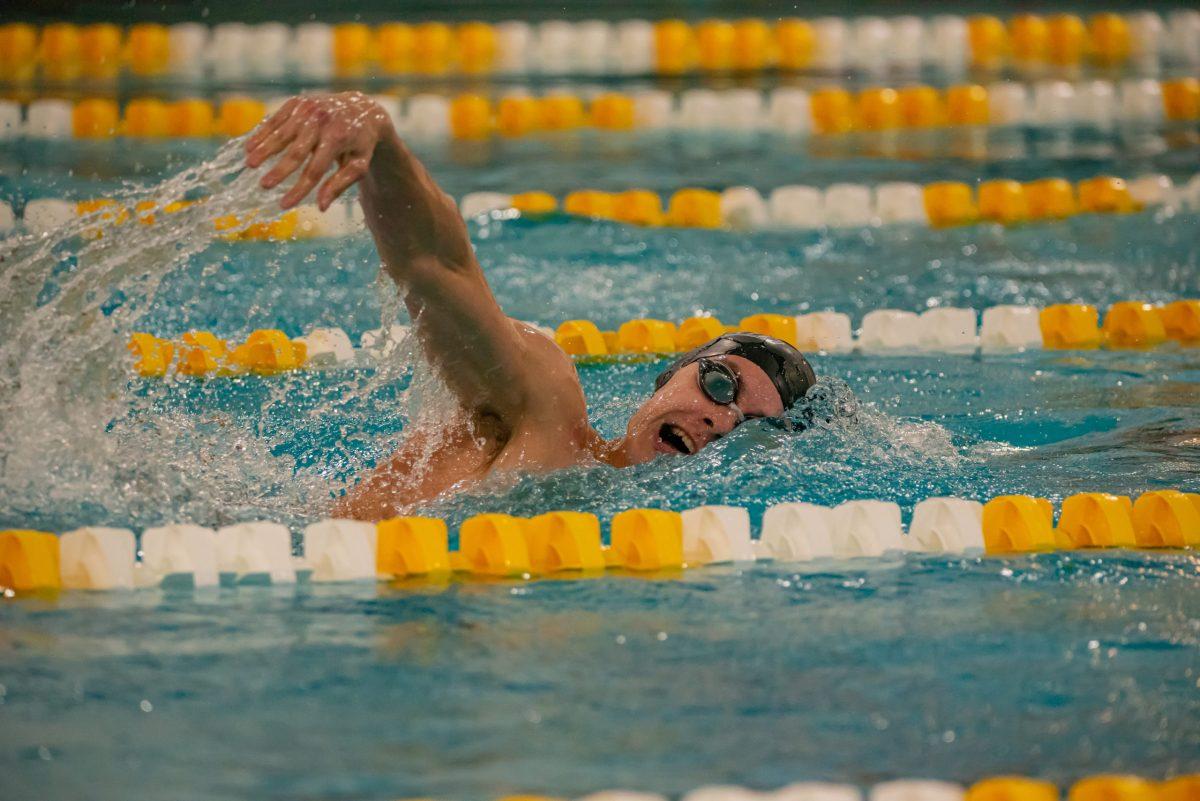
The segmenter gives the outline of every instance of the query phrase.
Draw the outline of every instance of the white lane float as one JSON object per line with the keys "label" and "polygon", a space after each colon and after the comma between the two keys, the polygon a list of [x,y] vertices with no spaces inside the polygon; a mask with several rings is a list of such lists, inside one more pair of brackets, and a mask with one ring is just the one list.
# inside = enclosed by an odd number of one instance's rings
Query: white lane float
{"label": "white lane float", "polygon": [[355,360],[355,350],[348,335],[342,328],[315,328],[295,340],[306,345],[306,363],[315,366],[333,366],[349,364]]}
{"label": "white lane float", "polygon": [[974,549],[983,550],[982,518],[983,510],[982,504],[976,501],[951,497],[924,499],[915,506],[908,536],[925,551],[959,553]]}
{"label": "white lane float", "polygon": [[751,542],[749,513],[742,507],[710,505],[687,510],[682,513],[683,533],[683,556],[686,563],[699,565],[712,563],[747,562],[755,561],[755,550]]}
{"label": "white lane float", "polygon": [[127,529],[100,527],[84,527],[63,534],[59,539],[60,555],[60,573],[63,587],[69,589],[109,590],[134,588],[134,567],[136,555],[136,544],[133,532]]}
{"label": "white lane float", "polygon": [[888,551],[908,550],[902,531],[900,507],[895,503],[877,500],[857,500],[843,503],[833,509],[833,529],[832,543],[835,558],[853,558],[867,556],[879,556]]}
{"label": "white lane float", "polygon": [[147,529],[142,534],[140,543],[142,554],[140,583],[146,586],[156,586],[173,577],[187,577],[194,587],[216,586],[219,582],[219,574],[215,532],[211,529],[189,524],[171,524]]}
{"label": "white lane float", "polygon": [[815,504],[799,502],[772,505],[764,514],[762,532],[760,540],[760,554],[784,562],[803,562],[833,557],[833,509]]}
{"label": "white lane float", "polygon": [[919,326],[919,316],[912,312],[892,309],[880,309],[869,312],[864,316],[857,344],[859,349],[867,352],[886,351],[913,350],[918,346]]}
{"label": "white lane float", "polygon": [[1019,350],[1042,347],[1043,341],[1040,325],[1040,315],[1038,309],[1029,306],[1001,305],[988,308],[983,311],[981,328],[980,345],[982,350]]}
{"label": "white lane float", "polygon": [[918,319],[918,347],[923,350],[942,352],[974,352],[978,346],[977,323],[976,312],[972,309],[964,308],[940,307],[924,311]]}
{"label": "white lane float", "polygon": [[223,574],[231,574],[237,582],[295,583],[296,579],[295,565],[292,558],[291,533],[284,525],[266,521],[258,521],[227,526],[218,530],[216,536],[219,571]]}
{"label": "white lane float", "polygon": [[376,529],[374,525],[360,521],[329,519],[308,525],[304,531],[305,563],[312,571],[311,581],[318,582],[376,580]]}

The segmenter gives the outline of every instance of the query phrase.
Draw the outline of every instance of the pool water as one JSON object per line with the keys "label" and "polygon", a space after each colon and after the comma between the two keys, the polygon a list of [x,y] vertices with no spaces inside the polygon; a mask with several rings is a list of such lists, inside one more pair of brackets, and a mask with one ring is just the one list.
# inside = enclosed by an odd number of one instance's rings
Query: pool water
{"label": "pool water", "polygon": [[[715,781],[767,788],[806,778],[867,783],[912,775],[966,781],[997,773],[1027,773],[1063,783],[1092,772],[1125,771],[1155,777],[1200,769],[1200,562],[1193,553],[1107,552],[1001,557],[915,555],[803,566],[712,567],[653,579],[225,588],[209,592],[72,593],[6,601],[0,611],[0,797],[173,798],[491,798],[515,790],[571,796],[618,785],[673,794]],[[285,244],[216,242],[182,214],[180,221],[89,244],[62,241],[54,252],[10,254],[0,280],[30,307],[1,306],[0,525],[66,530],[76,526],[280,520],[297,530],[317,519],[354,476],[391,452],[416,414],[446,414],[447,400],[403,351],[385,365],[242,379],[144,380],[133,376],[123,342],[134,329],[172,337],[197,327],[235,338],[268,326],[296,336],[317,325],[341,325],[353,337],[393,319],[397,304],[366,236]],[[1028,493],[1056,500],[1080,491],[1200,490],[1200,351],[1168,346],[1153,350],[964,355],[816,355],[822,423],[800,434],[751,423],[692,458],[663,459],[628,470],[584,466],[547,476],[504,477],[412,509],[456,524],[473,513],[579,509],[607,518],[627,507],[747,506],[756,527],[766,506],[788,501],[894,500],[907,512],[924,497]],[[707,311],[730,323],[754,312],[845,311],[857,324],[870,309],[1167,300],[1200,296],[1200,214],[1186,210],[1094,217],[1005,229],[989,226],[741,233],[640,228],[570,219],[472,221],[470,234],[500,303],[511,316],[547,325],[582,316],[606,328],[642,315],[675,320]],[[604,152],[580,140],[423,150],[448,191],[753,185],[764,191],[783,184],[1158,172],[1189,178],[1200,150],[1192,140],[1147,154],[1114,139],[1105,149],[1023,150],[1008,158],[895,160],[813,152],[766,139],[750,144],[664,138]],[[141,153],[55,145],[11,149],[0,191],[7,199],[171,191],[210,182],[233,207],[271,202],[235,173],[236,152],[162,144]],[[617,437],[663,362],[580,366],[594,425]],[[161,190],[129,188],[126,179],[148,184],[215,155],[217,167]]]}

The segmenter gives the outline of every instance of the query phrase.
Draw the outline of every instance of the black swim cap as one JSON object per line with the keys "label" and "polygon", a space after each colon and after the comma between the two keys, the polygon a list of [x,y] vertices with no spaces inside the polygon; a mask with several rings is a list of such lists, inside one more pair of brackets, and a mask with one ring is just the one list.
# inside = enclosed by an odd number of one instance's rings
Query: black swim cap
{"label": "black swim cap", "polygon": [[762,369],[770,379],[778,392],[785,410],[805,395],[807,391],[816,381],[815,373],[801,352],[782,340],[764,335],[746,332],[739,332],[718,337],[705,344],[682,355],[655,379],[655,391],[662,388],[678,370],[701,358],[728,355],[740,356],[749,360]]}

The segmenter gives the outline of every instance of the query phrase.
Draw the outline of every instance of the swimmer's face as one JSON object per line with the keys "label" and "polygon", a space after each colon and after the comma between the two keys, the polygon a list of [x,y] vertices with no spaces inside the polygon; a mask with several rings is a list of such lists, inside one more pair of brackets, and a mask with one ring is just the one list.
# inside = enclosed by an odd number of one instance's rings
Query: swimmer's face
{"label": "swimmer's face", "polygon": [[738,409],[746,418],[763,417],[776,417],[782,414],[783,406],[779,394],[765,372],[752,362],[740,356],[727,355],[711,358],[730,367],[738,381],[738,392],[735,402],[736,407],[714,403],[701,389],[698,382],[699,363],[688,364],[673,375],[670,380],[645,402],[630,419],[626,434],[626,454],[632,463],[645,462],[661,454],[684,455],[695,453],[711,442],[729,433],[739,422]]}

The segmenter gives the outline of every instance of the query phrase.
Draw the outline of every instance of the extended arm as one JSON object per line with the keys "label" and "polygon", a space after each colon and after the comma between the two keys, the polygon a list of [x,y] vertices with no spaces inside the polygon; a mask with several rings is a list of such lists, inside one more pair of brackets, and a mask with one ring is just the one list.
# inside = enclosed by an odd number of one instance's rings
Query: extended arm
{"label": "extended arm", "polygon": [[472,250],[464,223],[455,205],[401,141],[383,108],[359,93],[293,98],[255,132],[246,145],[248,166],[257,167],[276,154],[283,154],[261,181],[264,188],[275,187],[299,169],[298,181],[282,198],[284,209],[296,205],[318,185],[317,204],[323,211],[352,184],[359,181],[361,202],[385,269],[399,287],[429,358],[466,408],[490,415],[511,428],[524,412],[534,381],[523,335],[503,313],[490,290]]}

